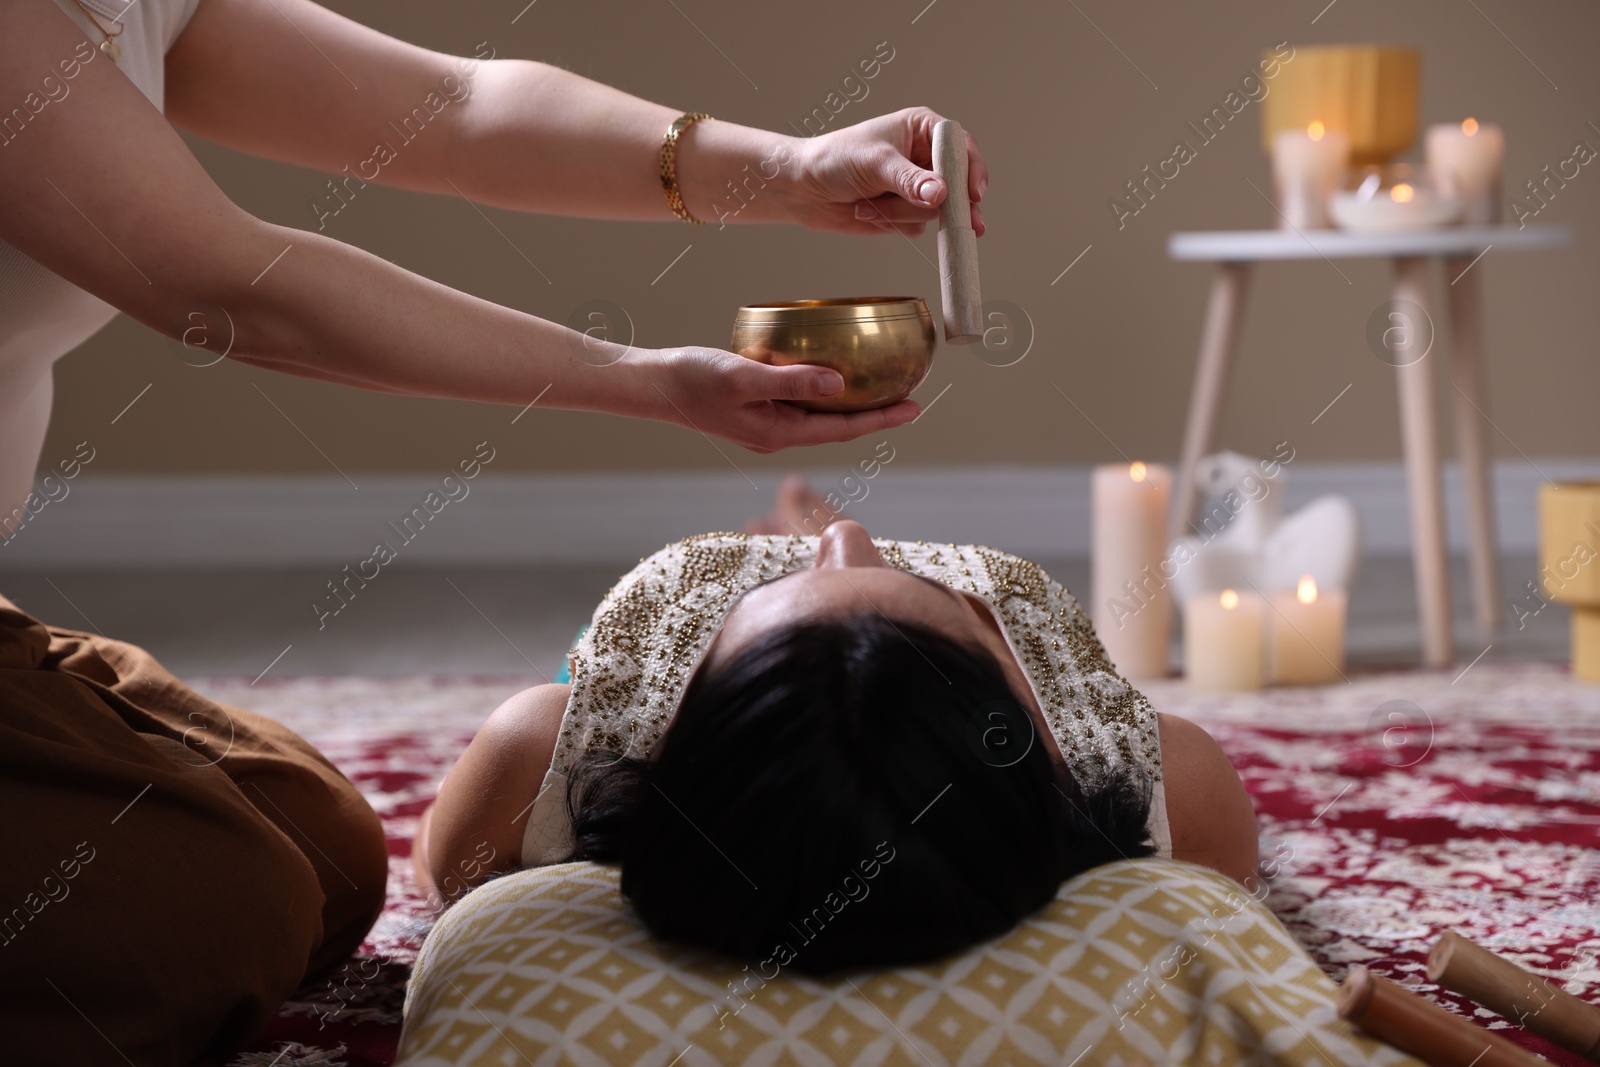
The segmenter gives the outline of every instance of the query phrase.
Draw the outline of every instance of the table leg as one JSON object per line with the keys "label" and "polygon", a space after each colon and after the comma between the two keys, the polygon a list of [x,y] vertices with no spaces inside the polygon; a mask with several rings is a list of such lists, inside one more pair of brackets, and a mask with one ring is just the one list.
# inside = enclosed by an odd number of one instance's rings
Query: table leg
{"label": "table leg", "polygon": [[1211,447],[1240,330],[1252,263],[1245,262],[1223,262],[1218,264],[1211,288],[1199,349],[1188,417],[1177,476],[1178,484],[1175,506],[1169,522],[1169,531],[1173,539],[1185,536],[1198,504],[1195,467]]}
{"label": "table leg", "polygon": [[1474,261],[1468,256],[1445,258],[1446,275],[1454,280],[1448,290],[1451,317],[1453,353],[1454,418],[1469,526],[1474,615],[1487,641],[1502,620],[1492,482],[1484,426],[1487,420],[1481,328],[1479,288],[1476,275],[1468,269]]}
{"label": "table leg", "polygon": [[[1433,406],[1431,365],[1427,353],[1396,369],[1410,510],[1413,556],[1425,666],[1445,666],[1453,659],[1453,647],[1448,570],[1441,479]],[[1404,324],[1414,331],[1426,329],[1429,344],[1434,338],[1427,257],[1396,257],[1393,299],[1416,305],[1430,321]]]}

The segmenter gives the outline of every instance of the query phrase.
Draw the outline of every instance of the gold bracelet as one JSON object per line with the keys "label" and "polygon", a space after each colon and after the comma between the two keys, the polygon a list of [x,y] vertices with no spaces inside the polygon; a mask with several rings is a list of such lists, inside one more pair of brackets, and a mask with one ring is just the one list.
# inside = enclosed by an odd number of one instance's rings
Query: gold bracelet
{"label": "gold bracelet", "polygon": [[705,113],[685,113],[671,123],[667,130],[661,146],[659,160],[659,175],[668,205],[678,218],[694,224],[704,224],[704,220],[693,217],[685,205],[677,183],[676,170],[676,152],[679,139],[683,132],[696,121],[712,117]]}

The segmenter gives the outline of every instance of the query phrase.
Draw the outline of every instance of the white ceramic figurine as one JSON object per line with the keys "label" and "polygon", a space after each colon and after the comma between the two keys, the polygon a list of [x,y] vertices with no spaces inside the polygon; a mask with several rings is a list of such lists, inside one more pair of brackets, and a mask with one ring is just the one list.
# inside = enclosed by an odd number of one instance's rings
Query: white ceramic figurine
{"label": "white ceramic figurine", "polygon": [[1197,534],[1174,543],[1167,558],[1180,564],[1171,580],[1180,604],[1194,594],[1231,588],[1259,590],[1263,594],[1282,589],[1294,589],[1302,576],[1310,574],[1320,588],[1348,588],[1355,574],[1360,551],[1360,527],[1357,511],[1349,499],[1340,495],[1321,496],[1287,516],[1283,514],[1283,495],[1287,474],[1283,464],[1226,451],[1203,458],[1194,472],[1202,498],[1216,502],[1193,524]]}

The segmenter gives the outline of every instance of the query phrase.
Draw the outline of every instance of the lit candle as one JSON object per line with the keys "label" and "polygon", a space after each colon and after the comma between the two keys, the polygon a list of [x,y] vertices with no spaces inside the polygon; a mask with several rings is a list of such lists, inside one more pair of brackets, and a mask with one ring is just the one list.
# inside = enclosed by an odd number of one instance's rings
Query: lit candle
{"label": "lit candle", "polygon": [[1128,679],[1158,678],[1167,675],[1172,618],[1170,575],[1163,572],[1172,472],[1167,466],[1137,462],[1095,467],[1092,482],[1092,562],[1090,615],[1111,662]]}
{"label": "lit candle", "polygon": [[1270,679],[1275,685],[1314,685],[1341,680],[1345,659],[1345,634],[1348,598],[1342,589],[1320,590],[1312,576],[1301,577],[1295,590],[1273,592],[1270,596],[1272,610],[1270,632]]}
{"label": "lit candle", "polygon": [[1260,689],[1265,681],[1264,645],[1267,607],[1266,601],[1257,594],[1226,589],[1193,595],[1186,601],[1184,615],[1184,664],[1189,685],[1196,690],[1233,691]]}
{"label": "lit candle", "polygon": [[1331,203],[1332,216],[1342,228],[1359,232],[1391,232],[1436,227],[1460,220],[1461,205],[1452,198],[1441,197],[1425,185],[1412,180],[1397,180],[1385,188],[1381,174],[1371,173],[1357,190],[1337,192]]}
{"label": "lit candle", "polygon": [[1500,178],[1504,156],[1504,138],[1501,128],[1492,124],[1481,124],[1470,117],[1460,124],[1441,124],[1428,127],[1425,142],[1426,161],[1432,184],[1441,194],[1459,200],[1464,206],[1464,222],[1471,224],[1497,224],[1500,220]]}
{"label": "lit candle", "polygon": [[1349,160],[1349,139],[1343,132],[1327,129],[1322,122],[1314,121],[1303,131],[1289,129],[1274,135],[1272,160],[1280,228],[1321,229],[1331,225],[1328,209],[1329,199],[1342,183]]}

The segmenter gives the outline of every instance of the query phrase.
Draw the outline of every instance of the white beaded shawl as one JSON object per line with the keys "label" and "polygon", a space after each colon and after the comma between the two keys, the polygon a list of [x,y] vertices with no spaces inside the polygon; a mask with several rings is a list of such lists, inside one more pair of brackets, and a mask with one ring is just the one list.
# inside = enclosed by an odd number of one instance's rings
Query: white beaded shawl
{"label": "white beaded shawl", "polygon": [[[581,753],[596,748],[649,759],[671,722],[687,685],[737,598],[755,585],[813,565],[819,538],[716,533],[692,537],[661,549],[620,579],[597,607],[592,625],[571,652],[572,686],[551,764],[530,814],[520,854],[525,867],[565,861],[573,847],[567,811],[567,772]],[[989,605],[1032,688],[1055,741],[1080,785],[1090,789],[1117,773],[1141,778],[1153,787],[1149,830],[1160,855],[1171,855],[1156,716],[1147,699],[1116,672],[1074,596],[1031,561],[985,547],[874,540],[886,563],[975,595]]]}

